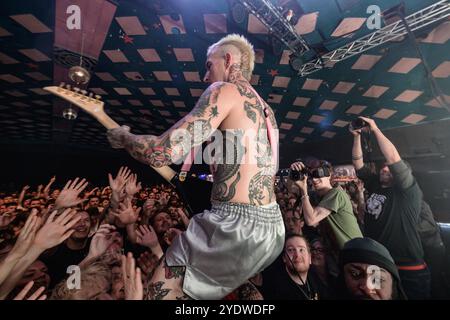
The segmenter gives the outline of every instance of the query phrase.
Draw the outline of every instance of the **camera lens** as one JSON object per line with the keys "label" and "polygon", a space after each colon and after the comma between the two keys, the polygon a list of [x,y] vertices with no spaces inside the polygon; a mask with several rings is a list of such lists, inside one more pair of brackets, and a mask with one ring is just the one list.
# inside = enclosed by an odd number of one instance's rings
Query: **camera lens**
{"label": "camera lens", "polygon": [[360,118],[356,118],[358,119],[354,119],[351,123],[352,128],[355,130],[361,129],[362,128],[367,125],[365,121]]}

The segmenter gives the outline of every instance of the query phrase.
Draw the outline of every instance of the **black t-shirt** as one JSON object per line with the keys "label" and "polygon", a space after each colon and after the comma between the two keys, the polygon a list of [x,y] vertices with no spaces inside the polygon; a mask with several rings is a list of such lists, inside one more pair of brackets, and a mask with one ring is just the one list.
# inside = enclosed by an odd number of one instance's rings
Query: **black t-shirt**
{"label": "black t-shirt", "polygon": [[294,282],[289,275],[284,265],[277,263],[276,265],[262,272],[263,278],[263,283],[260,290],[265,300],[309,300],[308,296],[315,299],[322,299],[327,298],[326,288],[324,288],[319,279],[312,269],[309,270],[305,285],[301,285]]}
{"label": "black t-shirt", "polygon": [[91,239],[89,239],[85,247],[79,250],[73,250],[67,247],[65,242],[58,246],[53,253],[48,253],[50,254],[46,256],[45,254],[39,259],[44,262],[48,268],[48,272],[51,279],[49,288],[50,287],[51,289],[70,274],[67,273],[67,268],[71,265],[78,265],[88,255]]}
{"label": "black t-shirt", "polygon": [[394,180],[393,186],[388,188],[382,188],[380,184],[378,175],[372,174],[366,165],[357,172],[358,177],[364,181],[365,186],[369,193],[369,196],[366,202],[364,235],[382,243],[389,251],[397,265],[408,265],[422,263],[424,255],[420,238],[417,229],[418,220],[421,209],[422,195],[422,191],[413,176],[411,171],[402,160],[394,164],[388,166]]}

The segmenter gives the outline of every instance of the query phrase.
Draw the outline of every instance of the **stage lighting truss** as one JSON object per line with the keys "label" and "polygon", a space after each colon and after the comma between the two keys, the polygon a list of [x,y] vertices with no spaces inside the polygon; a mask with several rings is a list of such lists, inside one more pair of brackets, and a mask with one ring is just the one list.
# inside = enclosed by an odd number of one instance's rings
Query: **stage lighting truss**
{"label": "stage lighting truss", "polygon": [[[407,34],[407,30],[401,19],[391,24],[344,46],[340,48],[325,54],[315,60],[304,63],[298,71],[299,75],[304,76],[322,69],[329,62],[338,62],[371,49],[387,42],[395,39]],[[411,31],[418,30],[433,23],[444,19],[450,15],[450,0],[446,0],[437,2],[404,18]]]}
{"label": "stage lighting truss", "polygon": [[281,12],[268,0],[236,0],[243,5],[259,20],[267,27],[271,34],[277,38],[287,46],[291,51],[301,55],[302,54],[310,49],[306,42],[302,37],[298,35],[293,26],[286,20]]}

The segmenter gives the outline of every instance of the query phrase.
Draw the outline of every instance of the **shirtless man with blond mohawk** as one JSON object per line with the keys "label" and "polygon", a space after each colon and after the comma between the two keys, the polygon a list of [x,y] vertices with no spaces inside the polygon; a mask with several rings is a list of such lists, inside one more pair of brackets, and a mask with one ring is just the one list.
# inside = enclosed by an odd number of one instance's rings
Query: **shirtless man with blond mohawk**
{"label": "shirtless man with blond mohawk", "polygon": [[234,132],[231,136],[226,133],[222,155],[232,154],[233,161],[217,161],[218,153],[213,171],[212,208],[194,216],[191,220],[187,230],[176,238],[161,260],[150,282],[147,299],[221,299],[273,262],[283,249],[285,231],[280,210],[275,200],[274,187],[274,178],[277,168],[278,136],[276,121],[272,110],[259,96],[249,83],[253,71],[255,54],[252,45],[242,36],[234,34],[225,37],[209,47],[207,54],[205,82],[212,83],[204,92],[191,112],[163,134],[159,136],[132,134],[127,126],[120,127],[103,112],[87,111],[108,128],[108,138],[113,148],[124,148],[137,160],[156,168],[162,168],[173,163],[180,163],[187,155],[192,147],[199,146],[219,132]]}

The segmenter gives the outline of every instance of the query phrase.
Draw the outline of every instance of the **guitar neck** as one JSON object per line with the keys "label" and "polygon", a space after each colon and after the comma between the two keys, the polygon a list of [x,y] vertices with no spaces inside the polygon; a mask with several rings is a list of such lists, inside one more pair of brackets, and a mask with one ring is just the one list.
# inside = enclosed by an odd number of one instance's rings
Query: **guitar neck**
{"label": "guitar neck", "polygon": [[102,110],[103,111],[94,117],[108,130],[120,127],[121,126],[110,117]]}
{"label": "guitar neck", "polygon": [[59,87],[55,86],[44,87],[43,89],[77,106],[88,113],[96,119],[107,129],[113,129],[119,127],[119,124],[115,122],[112,118],[107,115],[104,110],[104,103],[99,99],[101,98],[98,94],[93,97],[93,93],[90,93],[87,97],[87,91],[76,88],[72,88],[68,84],[65,88],[63,82]]}

